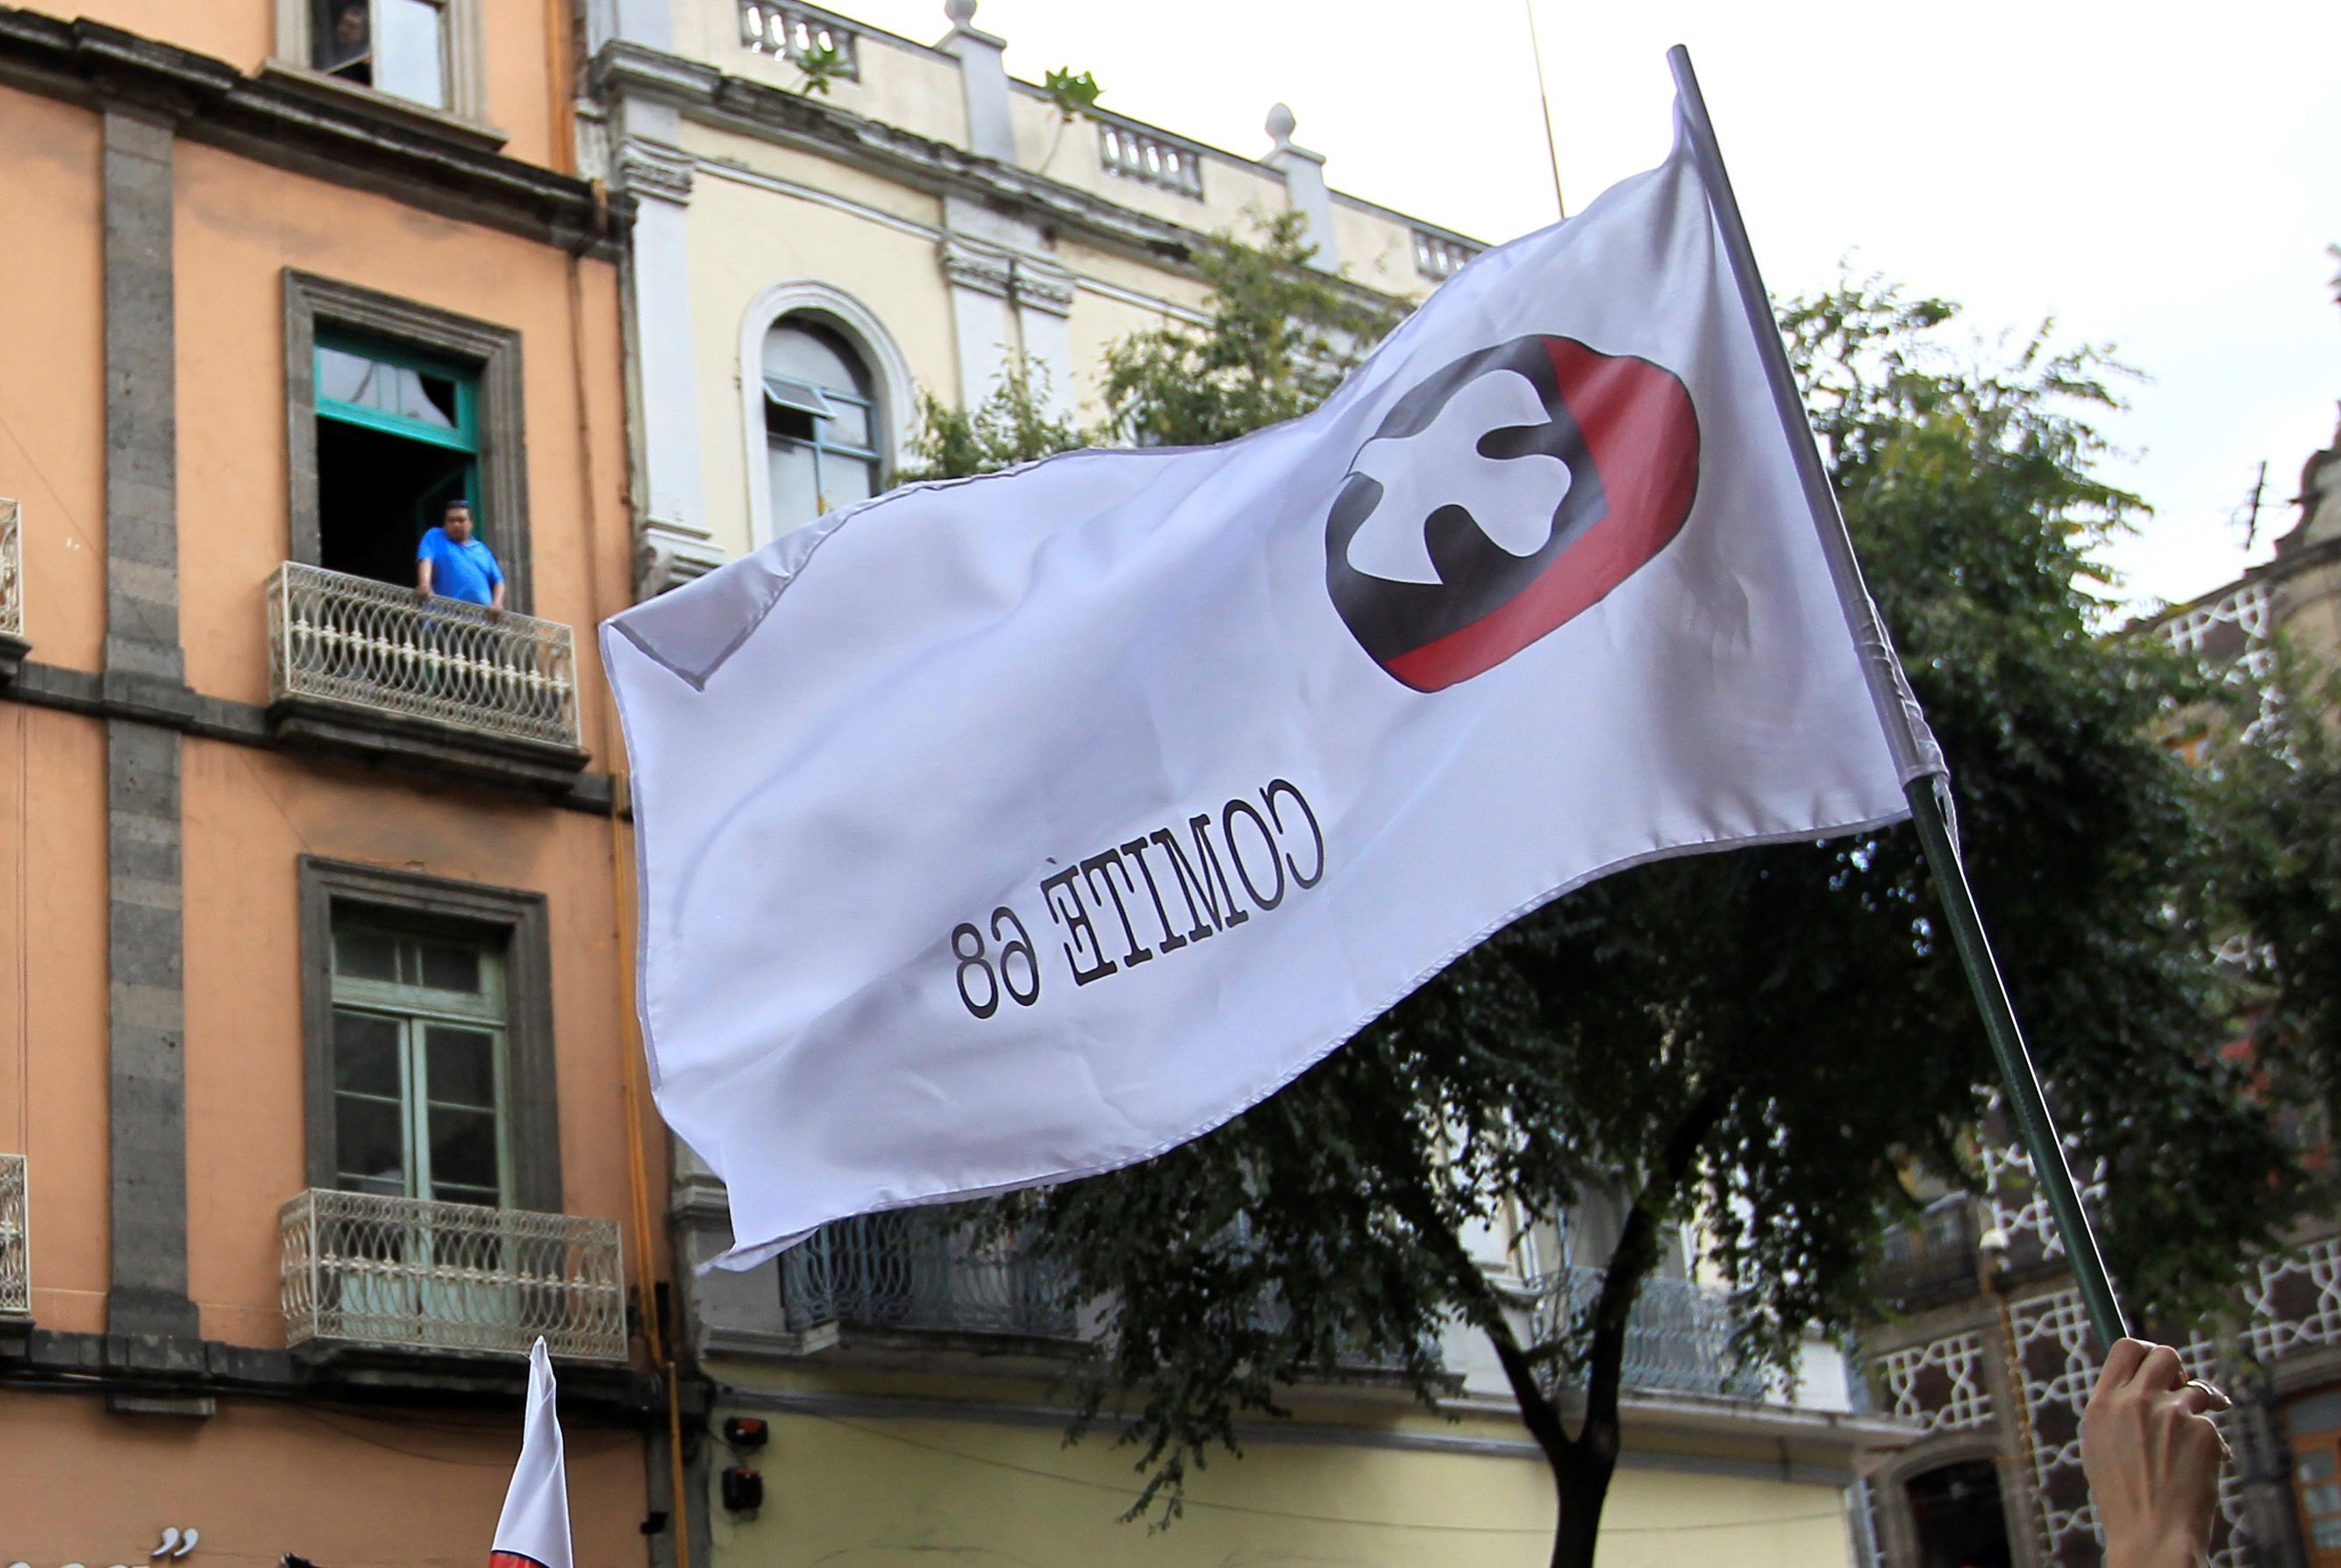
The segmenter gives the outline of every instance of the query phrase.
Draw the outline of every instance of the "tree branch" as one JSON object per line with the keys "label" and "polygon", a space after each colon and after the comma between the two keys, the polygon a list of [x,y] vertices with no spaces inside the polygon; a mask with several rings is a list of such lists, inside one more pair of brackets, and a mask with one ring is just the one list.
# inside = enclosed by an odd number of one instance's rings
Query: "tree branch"
{"label": "tree branch", "polygon": [[1469,1319],[1487,1335],[1515,1395],[1526,1428],[1539,1444],[1557,1475],[1577,1459],[1575,1445],[1568,1435],[1557,1405],[1546,1394],[1529,1355],[1511,1328],[1505,1304],[1455,1232],[1420,1193],[1407,1192],[1394,1196],[1394,1206],[1421,1236],[1424,1245],[1444,1266],[1451,1294]]}
{"label": "tree branch", "polygon": [[1586,1408],[1578,1440],[1604,1465],[1615,1464],[1619,1440],[1619,1414],[1625,1344],[1632,1310],[1644,1280],[1656,1263],[1661,1214],[1669,1209],[1697,1163],[1699,1150],[1720,1118],[1728,1097],[1718,1086],[1703,1087],[1669,1137],[1657,1171],[1634,1196],[1608,1265],[1593,1313],[1593,1333],[1587,1363]]}

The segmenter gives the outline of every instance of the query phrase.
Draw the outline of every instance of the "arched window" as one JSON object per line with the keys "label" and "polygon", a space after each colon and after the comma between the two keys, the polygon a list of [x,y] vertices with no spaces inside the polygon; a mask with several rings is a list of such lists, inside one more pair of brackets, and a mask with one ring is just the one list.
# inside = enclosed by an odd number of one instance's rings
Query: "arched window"
{"label": "arched window", "polygon": [[789,315],[773,323],[764,337],[762,371],[772,530],[781,534],[832,509],[875,495],[882,487],[882,434],[872,376],[856,350],[839,332],[804,315]]}

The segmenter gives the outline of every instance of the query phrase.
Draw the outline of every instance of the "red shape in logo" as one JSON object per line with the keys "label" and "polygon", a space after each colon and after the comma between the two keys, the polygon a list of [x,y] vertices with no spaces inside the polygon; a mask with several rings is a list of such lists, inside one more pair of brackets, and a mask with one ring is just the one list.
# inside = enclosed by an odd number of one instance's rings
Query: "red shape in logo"
{"label": "red shape in logo", "polygon": [[1549,540],[1529,556],[1514,555],[1492,541],[1463,505],[1442,505],[1420,521],[1438,582],[1397,581],[1357,571],[1348,561],[1349,543],[1384,496],[1379,481],[1353,471],[1337,498],[1328,520],[1328,587],[1337,609],[1365,650],[1393,677],[1420,691],[1439,691],[1495,667],[1597,603],[1672,541],[1687,519],[1698,486],[1698,424],[1687,388],[1675,373],[1639,357],[1606,354],[1569,338],[1537,334],[1467,355],[1433,374],[1400,399],[1372,439],[1419,434],[1462,387],[1488,373],[1518,372],[1535,388],[1548,417],[1545,423],[1489,431],[1478,441],[1479,454],[1490,460],[1545,454],[1567,462],[1572,480],[1555,509]]}

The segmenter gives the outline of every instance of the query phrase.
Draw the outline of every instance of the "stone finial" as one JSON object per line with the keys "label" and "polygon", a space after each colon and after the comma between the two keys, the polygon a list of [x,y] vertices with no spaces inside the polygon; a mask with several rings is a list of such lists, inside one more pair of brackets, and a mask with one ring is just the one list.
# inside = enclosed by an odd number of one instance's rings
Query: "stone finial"
{"label": "stone finial", "polygon": [[1267,117],[1265,127],[1279,150],[1289,147],[1297,124],[1296,116],[1289,105],[1280,102],[1273,105]]}
{"label": "stone finial", "polygon": [[956,29],[969,29],[977,8],[977,0],[945,0],[944,10],[947,18]]}

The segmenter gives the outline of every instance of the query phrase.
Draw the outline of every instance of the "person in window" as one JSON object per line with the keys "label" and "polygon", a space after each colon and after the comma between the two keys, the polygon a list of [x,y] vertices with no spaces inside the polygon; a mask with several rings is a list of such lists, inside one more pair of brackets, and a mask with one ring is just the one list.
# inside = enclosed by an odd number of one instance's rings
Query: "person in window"
{"label": "person in window", "polygon": [[328,36],[322,41],[320,65],[327,74],[368,85],[371,80],[371,49],[369,0],[337,0],[330,8],[331,25]]}
{"label": "person in window", "polygon": [[505,596],[505,578],[493,551],[484,542],[473,537],[472,511],[469,501],[458,497],[446,501],[441,524],[426,531],[418,545],[416,597],[426,600],[436,595],[502,610]]}

